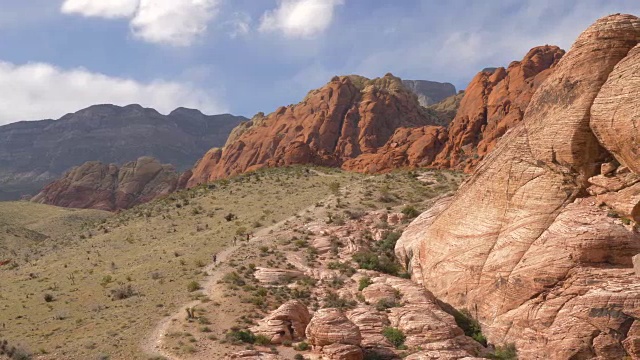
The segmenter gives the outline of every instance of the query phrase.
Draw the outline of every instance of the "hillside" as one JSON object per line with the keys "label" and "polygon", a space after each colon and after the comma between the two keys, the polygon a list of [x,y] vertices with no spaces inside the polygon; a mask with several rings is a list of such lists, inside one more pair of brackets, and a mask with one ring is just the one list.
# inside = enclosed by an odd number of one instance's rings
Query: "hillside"
{"label": "hillside", "polygon": [[226,114],[209,116],[192,109],[179,108],[166,115],[159,114],[156,110],[135,105],[122,107],[111,105],[97,105],[69,114],[57,120],[26,121],[0,126],[0,200],[15,200],[26,194],[34,195],[47,183],[59,177],[71,168],[89,161],[100,161],[107,164],[113,163],[121,165],[143,156],[151,156],[163,163],[173,164],[179,172],[190,168],[196,160],[212,146],[222,146],[232,129],[246,118]]}

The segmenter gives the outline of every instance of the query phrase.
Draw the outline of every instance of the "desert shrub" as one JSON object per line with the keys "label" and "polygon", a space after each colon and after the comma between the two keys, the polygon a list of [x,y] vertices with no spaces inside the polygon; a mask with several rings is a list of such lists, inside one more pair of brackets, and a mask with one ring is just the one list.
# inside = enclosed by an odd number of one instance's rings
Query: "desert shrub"
{"label": "desert shrub", "polygon": [[395,258],[385,253],[380,255],[372,251],[365,250],[357,253],[353,255],[353,260],[358,264],[361,269],[373,270],[381,272],[392,275],[397,275],[400,271],[400,265],[395,262]]}
{"label": "desert shrub", "polygon": [[420,213],[415,207],[411,205],[406,205],[401,211],[407,218],[411,219],[417,217]]}
{"label": "desert shrub", "polygon": [[363,276],[365,277],[360,278],[359,282],[359,286],[358,290],[361,291],[373,283],[369,277],[367,276]]}
{"label": "desert shrub", "polygon": [[465,335],[471,337],[478,342],[484,346],[488,345],[486,339],[482,333],[481,326],[478,321],[474,319],[467,309],[463,309],[459,311],[454,309],[452,314],[458,326],[464,331]]}
{"label": "desert shrub", "polygon": [[497,346],[493,354],[489,354],[487,357],[491,359],[502,360],[518,360],[517,354],[517,350],[514,344],[507,344],[503,346]]}
{"label": "desert shrub", "polygon": [[122,285],[115,289],[111,290],[112,299],[115,300],[121,300],[129,298],[137,294],[136,292],[130,284],[126,284],[128,285]]}
{"label": "desert shrub", "polygon": [[303,342],[298,343],[294,348],[295,350],[300,351],[306,351],[310,349],[310,345],[306,342],[303,341]]}
{"label": "desert shrub", "polygon": [[294,360],[304,360],[304,356],[300,354],[296,354],[294,357]]}
{"label": "desert shrub", "polygon": [[54,301],[54,297],[53,295],[49,293],[45,293],[43,297],[46,303]]}
{"label": "desert shrub", "polygon": [[354,308],[357,304],[357,302],[352,300],[348,300],[341,297],[335,292],[329,292],[324,299],[324,308],[333,308],[346,309],[350,309]]}
{"label": "desert shrub", "polygon": [[197,281],[192,281],[187,284],[187,289],[189,292],[193,292],[198,290],[202,287],[201,286]]}
{"label": "desert shrub", "polygon": [[388,327],[384,328],[382,333],[384,337],[388,340],[397,348],[401,348],[404,344],[406,337],[402,331],[396,328],[391,327]]}
{"label": "desert shrub", "polygon": [[332,270],[339,270],[340,273],[348,276],[352,276],[357,271],[346,262],[344,262],[334,261],[327,264],[328,268]]}
{"label": "desert shrub", "polygon": [[380,311],[384,311],[387,309],[401,306],[395,300],[387,299],[380,299],[376,304],[376,310]]}
{"label": "desert shrub", "polygon": [[249,330],[244,330],[232,329],[225,334],[225,339],[229,342],[233,344],[246,343],[250,344],[254,344],[256,340],[256,336]]}
{"label": "desert shrub", "polygon": [[222,280],[226,283],[235,285],[239,286],[243,286],[246,284],[245,282],[240,275],[236,272],[231,272],[226,274],[225,274]]}
{"label": "desert shrub", "polygon": [[254,343],[258,345],[266,346],[271,344],[271,339],[266,336],[262,335],[258,335],[254,337],[256,338],[255,339]]}

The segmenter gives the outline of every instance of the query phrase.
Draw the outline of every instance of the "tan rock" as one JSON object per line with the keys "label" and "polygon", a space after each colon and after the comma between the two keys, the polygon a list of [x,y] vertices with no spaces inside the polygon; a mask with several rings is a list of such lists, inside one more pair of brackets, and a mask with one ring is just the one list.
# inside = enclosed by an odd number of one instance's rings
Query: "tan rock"
{"label": "tan rock", "polygon": [[359,346],[343,344],[333,344],[322,347],[322,351],[323,355],[323,360],[363,360],[363,351]]}
{"label": "tan rock", "polygon": [[[640,254],[636,254],[638,255],[633,256],[632,261],[636,277],[639,277],[640,279]],[[640,337],[640,334],[639,335]]]}
{"label": "tan rock", "polygon": [[590,123],[594,133],[605,148],[614,155],[619,162],[627,166],[636,173],[640,173],[640,110],[637,101],[640,96],[640,46],[635,46],[624,59],[617,64],[607,80],[600,90],[591,108],[591,116]]}
{"label": "tan rock", "polygon": [[360,332],[357,326],[345,316],[343,312],[337,309],[320,309],[314,314],[306,330],[306,335],[309,343],[315,346],[321,347],[333,344],[342,344],[360,346],[362,339]]}
{"label": "tan rock", "polygon": [[[496,343],[515,342],[521,359],[538,359],[542,353],[550,359],[589,358],[600,355],[609,359],[623,341],[629,324],[638,317],[640,306],[640,285],[632,275],[631,257],[640,252],[640,234],[607,215],[607,210],[598,208],[596,198],[584,198],[589,179],[599,172],[599,164],[613,157],[597,140],[590,127],[590,109],[600,90],[614,68],[640,40],[640,19],[629,15],[613,15],[599,20],[583,33],[532,97],[521,124],[508,132],[448,204],[420,216],[411,224],[397,243],[396,252],[416,280],[428,287],[436,297],[457,308],[469,309],[477,315],[490,342]],[[610,338],[605,336],[594,341],[602,333],[623,335]]]}
{"label": "tan rock", "polygon": [[306,306],[297,300],[290,300],[282,305],[276,310],[263,319],[259,321],[257,326],[250,329],[255,334],[263,335],[271,339],[271,343],[276,344],[280,344],[286,340],[291,341],[302,340],[305,336],[305,330],[311,319],[311,316]]}
{"label": "tan rock", "polygon": [[377,311],[376,309],[371,306],[362,306],[348,312],[347,316],[359,329],[362,337],[361,346],[364,347],[392,347],[392,344],[381,334],[384,328],[390,325],[389,319],[385,313]]}
{"label": "tan rock", "polygon": [[284,284],[289,283],[294,280],[304,275],[302,272],[294,270],[289,270],[274,268],[268,268],[258,267],[254,273],[255,278],[262,283],[267,284]]}
{"label": "tan rock", "polygon": [[264,353],[259,351],[253,350],[245,350],[247,351],[242,351],[226,356],[225,359],[257,360],[285,360],[279,356],[274,354]]}

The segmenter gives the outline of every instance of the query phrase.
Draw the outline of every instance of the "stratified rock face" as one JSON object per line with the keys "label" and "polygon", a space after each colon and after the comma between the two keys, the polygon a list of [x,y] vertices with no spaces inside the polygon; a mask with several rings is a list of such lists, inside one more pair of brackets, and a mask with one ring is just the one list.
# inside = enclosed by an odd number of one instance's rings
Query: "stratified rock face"
{"label": "stratified rock face", "polygon": [[552,73],[555,66],[564,54],[564,50],[555,46],[542,46],[531,49],[522,60],[512,62],[507,69],[500,67],[491,72],[487,71],[480,72],[468,85],[455,118],[449,127],[448,139],[445,149],[439,154],[435,165],[443,167],[460,167],[469,169],[474,166],[489,152],[494,148],[499,138],[521,121],[533,94],[543,81]]}
{"label": "stratified rock face", "polygon": [[422,80],[402,80],[402,84],[417,95],[420,105],[426,107],[442,101],[447,98],[456,94],[456,89],[453,84]]}
{"label": "stratified rock face", "polygon": [[71,170],[60,179],[49,184],[30,201],[40,203],[73,208],[90,208],[111,211],[129,208],[138,204],[150,201],[157,197],[171,193],[177,188],[178,174],[171,165],[163,165],[155,159],[148,157],[141,157],[136,161],[127,163],[120,168],[113,164],[108,165],[98,162],[88,162]]}
{"label": "stratified rock face", "polygon": [[281,344],[284,340],[293,341],[304,339],[307,326],[311,320],[311,316],[306,306],[297,300],[291,300],[282,305],[276,310],[260,321],[257,326],[250,329],[256,334],[263,335],[269,338],[273,344]]}
{"label": "stratified rock face", "polygon": [[323,356],[323,360],[363,360],[364,357],[362,349],[359,346],[343,344],[333,344],[323,347],[322,352]]}
{"label": "stratified rock face", "polygon": [[477,75],[464,93],[455,94],[455,88],[446,84],[435,87],[445,89],[438,98],[443,100],[426,108],[420,105],[418,98],[407,87],[419,92],[420,86],[431,83],[403,81],[388,74],[383,78],[371,80],[356,76],[336,77],[324,87],[313,91],[299,104],[281,108],[266,117],[262,113],[233,130],[224,148],[211,149],[195,166],[187,187],[260,168],[301,164],[314,164],[341,168],[351,171],[375,173],[386,172],[396,169],[433,166],[471,170],[481,158],[494,148],[498,140],[511,128],[520,122],[533,94],[538,87],[552,72],[564,51],[554,46],[543,46],[532,49],[521,61],[513,62],[507,69],[499,68],[492,73],[482,72]]}
{"label": "stratified rock face", "polygon": [[[634,16],[617,14],[603,18],[586,30],[533,95],[522,122],[506,135],[452,199],[447,199],[415,220],[397,243],[396,253],[415,278],[442,300],[458,308],[466,308],[477,315],[489,340],[495,343],[515,342],[521,359],[619,359],[637,353],[638,331],[640,320],[640,283],[634,275],[632,257],[640,252],[640,235],[633,221],[639,200],[635,196],[633,167],[637,142],[626,144],[638,136],[635,112],[640,106],[637,83],[640,72],[631,70],[638,64],[636,46],[640,41],[640,20]],[[607,201],[619,208],[622,213],[615,212]]]}
{"label": "stratified rock face", "polygon": [[317,347],[323,347],[329,345],[335,344],[352,345],[359,346],[362,340],[359,328],[351,321],[347,318],[343,312],[338,309],[330,308],[317,310],[306,329],[306,336],[310,344]]}
{"label": "stratified rock face", "polygon": [[304,163],[338,167],[348,160],[364,154],[372,154],[385,145],[400,127],[421,127],[439,122],[439,118],[431,111],[419,105],[416,95],[404,87],[400,79],[388,74],[384,77],[371,80],[355,76],[334,77],[325,87],[310,92],[301,103],[287,107],[282,107],[266,117],[261,114],[234,130],[224,148],[211,150],[195,165],[189,186],[261,168]]}
{"label": "stratified rock face", "polygon": [[62,117],[58,120],[26,121],[0,126],[0,200],[16,200],[25,194],[34,195],[46,184],[58,178],[75,166],[79,166],[88,161],[99,161],[105,163],[123,164],[143,156],[153,157],[164,163],[170,163],[180,171],[188,170],[210,147],[223,146],[231,130],[246,118],[227,114],[208,116],[194,109],[179,108],[167,115],[160,114],[156,110],[135,105],[122,107],[111,105],[96,105]]}

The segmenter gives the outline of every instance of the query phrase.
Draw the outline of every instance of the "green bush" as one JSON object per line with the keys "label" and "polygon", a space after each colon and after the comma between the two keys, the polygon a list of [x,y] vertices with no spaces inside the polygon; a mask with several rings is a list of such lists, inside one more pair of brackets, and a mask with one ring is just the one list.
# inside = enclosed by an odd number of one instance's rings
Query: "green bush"
{"label": "green bush", "polygon": [[488,358],[492,359],[501,360],[518,360],[517,354],[517,350],[514,344],[507,344],[503,346],[497,346],[493,354],[488,355]]}
{"label": "green bush", "polygon": [[472,317],[468,310],[464,309],[458,311],[454,310],[452,314],[458,326],[464,331],[465,335],[471,337],[478,342],[484,346],[488,345],[486,339],[482,333],[482,330],[479,322]]}
{"label": "green bush", "polygon": [[414,206],[410,205],[408,205],[403,208],[401,212],[410,219],[417,217],[420,213]]}
{"label": "green bush", "polygon": [[233,329],[228,332],[225,335],[226,340],[233,344],[245,343],[252,344],[256,343],[256,337],[251,331],[247,330],[241,330]]}
{"label": "green bush", "polygon": [[396,348],[401,348],[404,344],[406,337],[402,331],[396,328],[389,327],[385,327],[387,328],[384,328],[382,333],[384,337],[391,342]]}
{"label": "green bush", "polygon": [[295,346],[295,350],[300,351],[306,351],[310,349],[310,345],[306,342],[305,343],[304,341],[299,343]]}
{"label": "green bush", "polygon": [[196,281],[192,281],[187,284],[187,289],[189,292],[193,292],[198,290],[201,289],[201,285]]}
{"label": "green bush", "polygon": [[367,287],[372,284],[372,282],[370,278],[366,276],[363,277],[359,279],[359,286],[358,290],[361,291]]}
{"label": "green bush", "polygon": [[395,262],[395,258],[390,257],[388,254],[383,254],[379,255],[372,251],[365,250],[357,253],[353,255],[353,260],[358,264],[361,269],[373,270],[392,275],[396,275],[400,272],[400,268],[399,264]]}
{"label": "green bush", "polygon": [[294,357],[294,360],[304,360],[304,356],[300,354],[296,354]]}
{"label": "green bush", "polygon": [[256,338],[255,339],[254,343],[258,345],[266,346],[271,344],[271,339],[266,336],[262,335],[258,335],[254,337]]}

